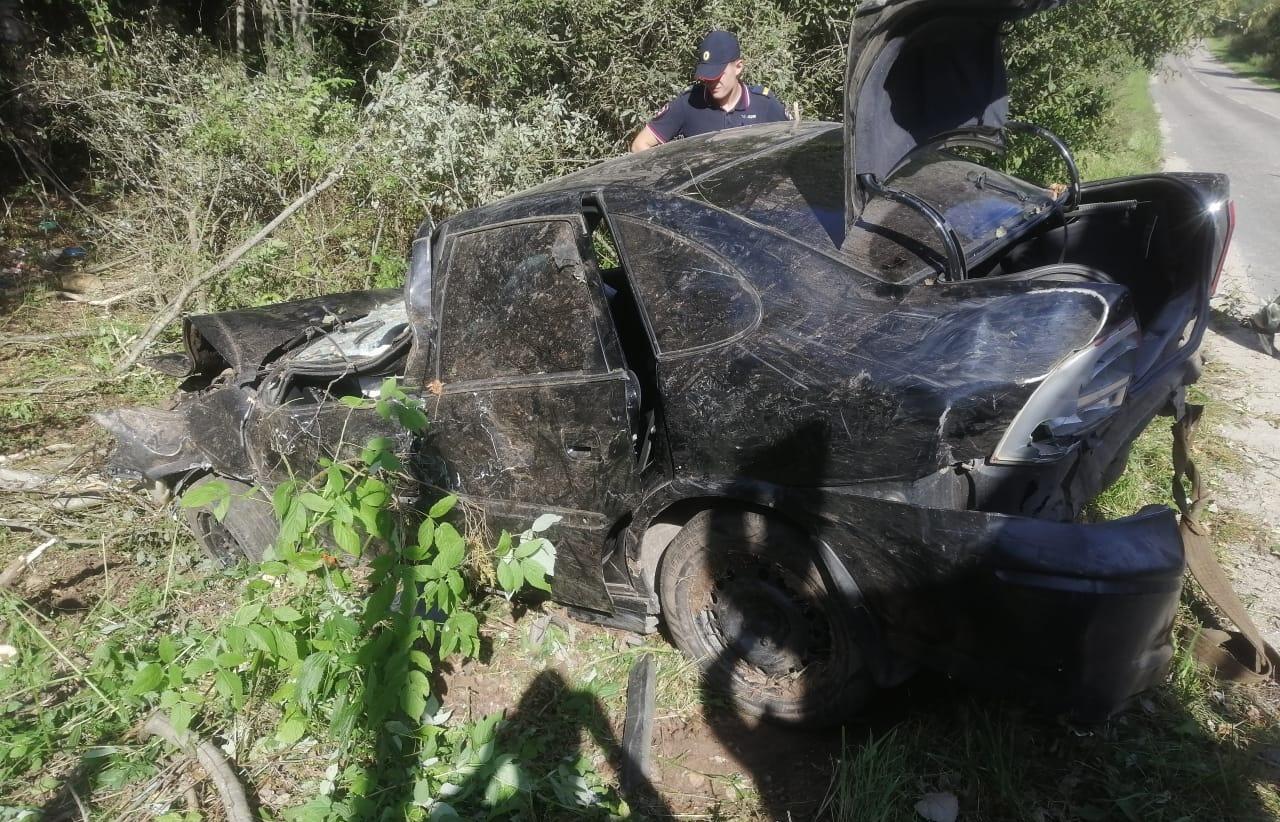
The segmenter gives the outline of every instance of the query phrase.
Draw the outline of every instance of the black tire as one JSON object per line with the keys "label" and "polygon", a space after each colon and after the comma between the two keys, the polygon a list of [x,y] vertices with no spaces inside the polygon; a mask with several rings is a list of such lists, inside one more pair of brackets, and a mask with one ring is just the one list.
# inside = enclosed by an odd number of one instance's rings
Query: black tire
{"label": "black tire", "polygon": [[714,510],[699,513],[680,531],[662,557],[658,579],[662,615],[674,644],[700,666],[705,689],[729,697],[740,712],[785,724],[802,725],[835,725],[851,716],[864,705],[874,688],[858,642],[852,604],[831,595],[809,540],[795,528],[757,513],[734,510]]}
{"label": "black tire", "polygon": [[266,548],[274,542],[279,528],[271,503],[259,490],[236,480],[214,475],[206,475],[185,488],[183,496],[211,482],[221,482],[229,488],[232,497],[225,517],[219,522],[210,506],[181,509],[188,525],[197,541],[206,553],[225,567],[233,566],[246,560],[259,562]]}

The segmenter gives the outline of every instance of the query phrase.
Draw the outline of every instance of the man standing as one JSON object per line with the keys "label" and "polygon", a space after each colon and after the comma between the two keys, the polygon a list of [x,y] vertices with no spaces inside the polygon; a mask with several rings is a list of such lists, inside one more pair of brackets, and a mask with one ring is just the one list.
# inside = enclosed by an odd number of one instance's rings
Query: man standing
{"label": "man standing", "polygon": [[660,110],[632,141],[630,151],[639,152],[680,137],[686,137],[731,128],[788,120],[784,104],[771,96],[767,87],[747,86],[739,80],[744,66],[737,37],[728,31],[711,31],[698,46],[698,64],[695,71],[696,83]]}

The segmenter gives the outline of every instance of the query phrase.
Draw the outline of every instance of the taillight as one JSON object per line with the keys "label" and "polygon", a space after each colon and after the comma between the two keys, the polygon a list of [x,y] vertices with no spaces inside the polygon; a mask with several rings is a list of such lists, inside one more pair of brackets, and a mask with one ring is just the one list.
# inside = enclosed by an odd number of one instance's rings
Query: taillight
{"label": "taillight", "polygon": [[1039,385],[1010,425],[992,456],[992,462],[1010,464],[1050,462],[1068,454],[1082,441],[1084,436],[1110,418],[1123,403],[1134,372],[1134,354],[1141,339],[1136,322],[1131,319],[1120,327],[1064,360]]}
{"label": "taillight", "polygon": [[[1225,263],[1234,231],[1236,220],[1236,213],[1234,201],[1228,200],[1225,204],[1226,225],[1224,237],[1218,253],[1215,272],[1209,288],[1209,295],[1213,296],[1216,292]],[[1210,213],[1214,214],[1223,207],[1221,203],[1217,203],[1209,208]]]}

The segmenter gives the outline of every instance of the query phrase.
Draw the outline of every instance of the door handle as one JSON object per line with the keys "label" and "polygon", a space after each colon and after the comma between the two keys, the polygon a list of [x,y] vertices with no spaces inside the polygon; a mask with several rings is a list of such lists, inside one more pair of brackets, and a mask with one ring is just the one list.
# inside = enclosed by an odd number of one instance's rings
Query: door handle
{"label": "door handle", "polygon": [[578,461],[595,461],[599,459],[601,452],[598,433],[590,430],[576,429],[561,432],[561,442],[565,455],[570,459]]}

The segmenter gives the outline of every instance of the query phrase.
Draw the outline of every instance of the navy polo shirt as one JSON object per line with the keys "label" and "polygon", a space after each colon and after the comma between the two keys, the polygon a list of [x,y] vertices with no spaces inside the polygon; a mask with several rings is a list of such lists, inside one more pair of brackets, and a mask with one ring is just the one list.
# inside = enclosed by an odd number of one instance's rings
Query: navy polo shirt
{"label": "navy polo shirt", "polygon": [[662,109],[652,118],[647,127],[659,141],[665,143],[677,137],[688,137],[724,129],[789,120],[785,107],[763,87],[742,85],[742,92],[733,109],[725,111],[711,100],[703,84],[696,83]]}

